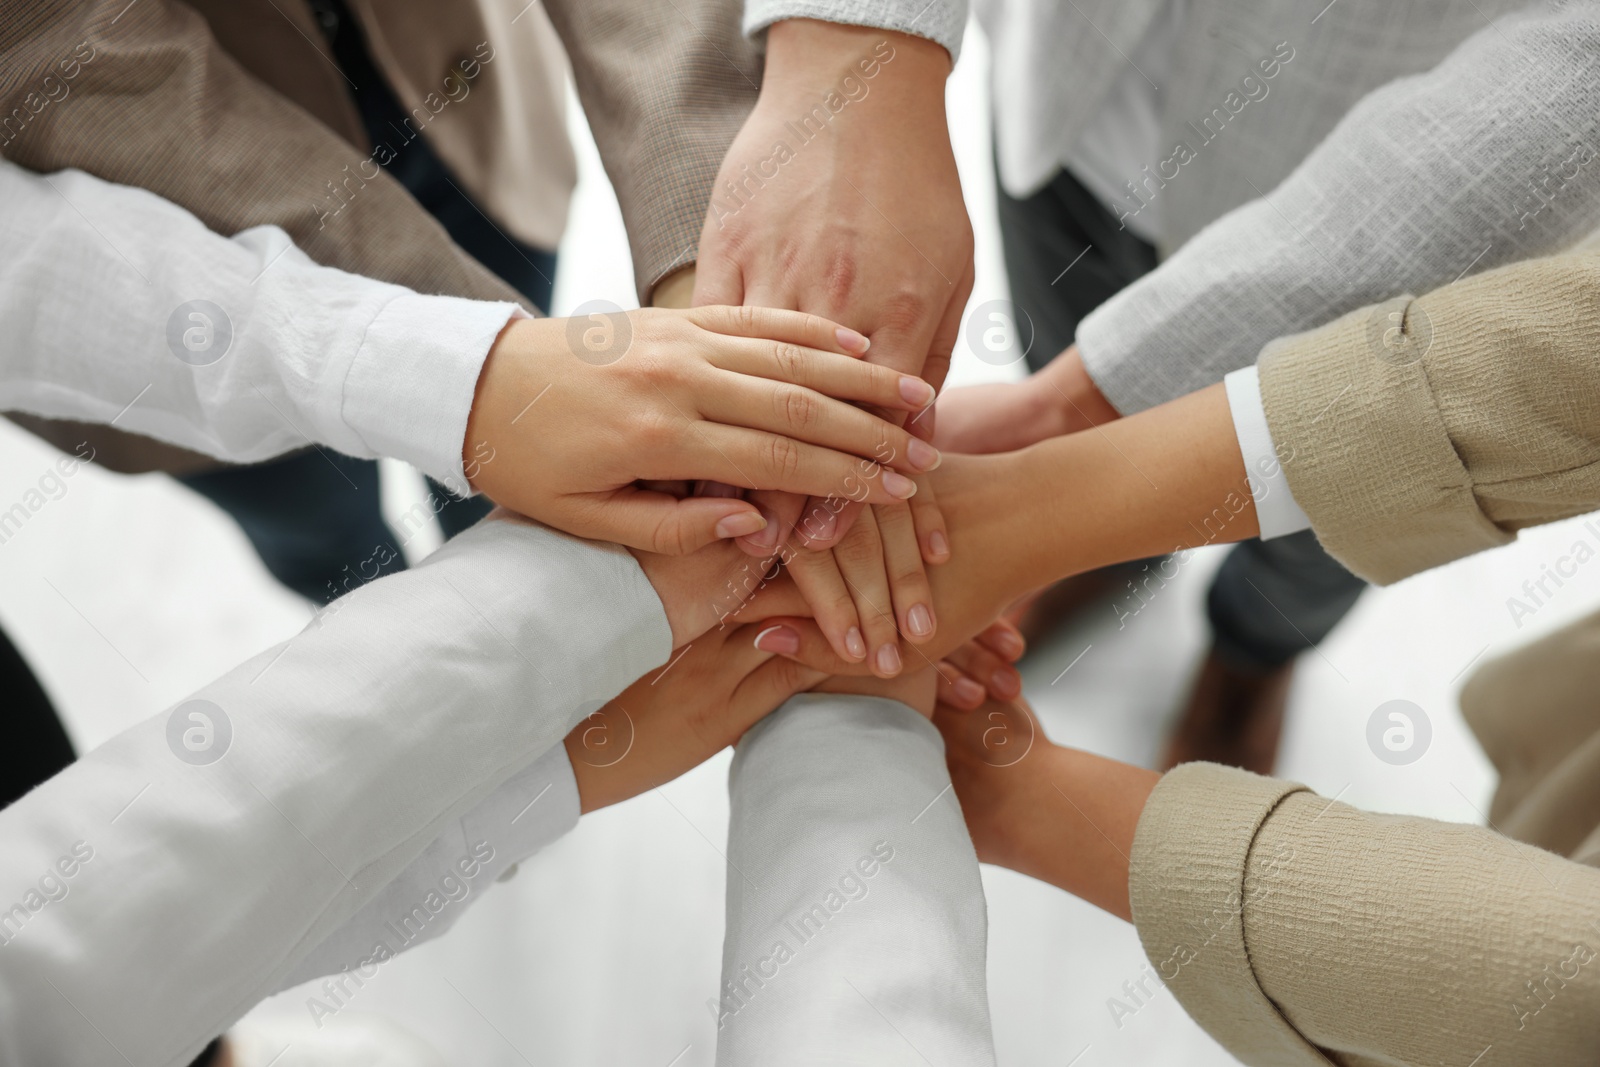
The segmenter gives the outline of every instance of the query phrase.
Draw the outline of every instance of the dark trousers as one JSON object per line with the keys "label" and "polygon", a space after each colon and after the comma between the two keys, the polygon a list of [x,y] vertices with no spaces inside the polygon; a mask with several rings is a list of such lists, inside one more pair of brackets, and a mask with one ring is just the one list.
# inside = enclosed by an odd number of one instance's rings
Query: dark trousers
{"label": "dark trousers", "polygon": [[[1156,267],[1156,249],[1124,228],[1072,175],[1062,170],[1050,184],[1029,198],[1015,199],[998,189],[1001,233],[1014,304],[1033,321],[1036,337],[1027,357],[1031,369],[1037,370],[1072,343],[1079,321],[1116,292]],[[1326,554],[1310,530],[1269,541],[1249,540],[1230,551],[1207,594],[1207,611],[1218,655],[1232,666],[1261,673],[1283,666],[1301,652],[1321,642],[1352,606],[1366,584]]]}
{"label": "dark trousers", "polygon": [[[184,484],[214,502],[236,520],[272,575],[282,584],[319,604],[382,575],[405,568],[401,546],[381,515],[377,462],[338,455],[326,449],[312,449],[248,467],[231,467],[183,477]],[[461,190],[461,184],[422,137],[406,141],[394,131],[403,129],[407,114],[372,61],[360,29],[340,0],[312,0],[311,4],[337,61],[356,88],[351,92],[372,141],[403,145],[386,169],[440,222],[456,243],[524,295],[532,305],[548,313],[555,266],[555,254],[523,244],[503,232]],[[431,502],[446,538],[476,523],[491,506],[483,498],[461,499],[430,479]]]}

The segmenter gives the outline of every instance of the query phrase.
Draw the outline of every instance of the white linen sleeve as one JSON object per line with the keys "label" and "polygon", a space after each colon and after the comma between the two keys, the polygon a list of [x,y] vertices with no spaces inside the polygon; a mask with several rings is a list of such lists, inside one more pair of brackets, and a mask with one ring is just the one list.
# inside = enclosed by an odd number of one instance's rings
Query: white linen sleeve
{"label": "white linen sleeve", "polygon": [[739,743],[730,772],[729,862],[722,987],[708,1005],[718,1019],[717,1067],[778,1067],[820,1064],[925,1067],[927,1063],[979,1065],[995,1063],[986,987],[987,916],[977,859],[950,784],[941,736],[931,723],[902,703],[874,697],[810,694],[797,696],[751,729]]}
{"label": "white linen sleeve", "polygon": [[1261,397],[1257,367],[1253,365],[1228,373],[1224,379],[1226,396],[1257,514],[1260,540],[1268,540],[1311,528],[1311,521],[1294,498],[1270,431]]}
{"label": "white linen sleeve", "polygon": [[1228,372],[1254,363],[1264,345],[1404,292],[1431,292],[1462,275],[1565,249],[1600,223],[1600,8],[1592,3],[1533,3],[1482,28],[1431,71],[1391,82],[1364,97],[1280,185],[1210,224],[1149,274],[1112,297],[1083,320],[1075,337],[1086,369],[1108,401],[1125,416],[1214,384]]}
{"label": "white linen sleeve", "polygon": [[314,443],[356,456],[402,458],[458,492],[470,492],[461,459],[467,420],[483,360],[502,329],[521,310],[514,305],[428,295],[314,264],[276,227],[258,227],[228,238],[212,232],[186,210],[147,191],[106,182],[72,169],[44,177],[0,160],[0,193],[9,208],[0,217],[0,319],[9,341],[0,351],[0,408],[108,424],[234,462],[255,462]]}
{"label": "white linen sleeve", "polygon": [[959,56],[969,11],[969,0],[745,0],[743,28],[747,36],[756,37],[774,23],[790,19],[808,19],[889,30],[932,40],[949,50],[953,64]]}
{"label": "white linen sleeve", "polygon": [[581,811],[580,797],[566,745],[558,743],[443,831],[405,870],[373,896],[352,918],[313,949],[282,984],[284,989],[327,974],[369,972],[375,961],[444,935],[491,884],[513,875],[517,865],[576,827]]}
{"label": "white linen sleeve", "polygon": [[124,1061],[155,1067],[185,1067],[208,1041],[288,979],[306,957],[496,789],[554,746],[587,714],[668,657],[672,635],[659,600],[631,555],[520,522],[491,519],[458,536],[416,568],[369,584],[334,603],[296,637],[241,664],[170,711],[125,730],[0,813],[0,1031],[0,1063],[48,1067]]}

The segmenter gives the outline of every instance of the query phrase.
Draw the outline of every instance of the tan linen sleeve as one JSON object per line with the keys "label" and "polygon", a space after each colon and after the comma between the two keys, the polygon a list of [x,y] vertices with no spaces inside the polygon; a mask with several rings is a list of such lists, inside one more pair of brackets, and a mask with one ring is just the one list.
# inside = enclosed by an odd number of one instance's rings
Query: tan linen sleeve
{"label": "tan linen sleeve", "polygon": [[718,168],[759,95],[762,65],[756,50],[741,34],[742,0],[546,0],[545,7],[567,50],[581,102],[620,205],[630,240],[641,303],[648,306],[656,282],[694,261]]}
{"label": "tan linen sleeve", "polygon": [[1136,832],[1129,873],[1133,917],[1146,952],[1167,986],[1194,1019],[1246,1065],[1459,1065],[1479,1067],[1600,1063],[1600,872],[1479,827],[1364,812],[1289,784],[1210,764],[1188,764],[1166,774],[1148,802]]}
{"label": "tan linen sleeve", "polygon": [[1263,407],[1291,489],[1326,549],[1354,572],[1380,585],[1514,539],[1516,530],[1600,509],[1600,254],[1590,250],[1521,262],[1456,283],[1419,298],[1403,297],[1347,315],[1317,330],[1274,341],[1261,352],[1259,371]]}
{"label": "tan linen sleeve", "polygon": [[[259,224],[278,225],[316,262],[430,293],[517,302],[520,296],[455,245],[440,225],[372,159],[299,106],[246,72],[218,43],[197,11],[174,0],[0,0],[0,120],[0,155],[41,173],[74,167],[109,181],[143,187],[184,207],[217,232],[230,235]],[[303,33],[262,0],[247,0],[261,5],[276,33]]]}

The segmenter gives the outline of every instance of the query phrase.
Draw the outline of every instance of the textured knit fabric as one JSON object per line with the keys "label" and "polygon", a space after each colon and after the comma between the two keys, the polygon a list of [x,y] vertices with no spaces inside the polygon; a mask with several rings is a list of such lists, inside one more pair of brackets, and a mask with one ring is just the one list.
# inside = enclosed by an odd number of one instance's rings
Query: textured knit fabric
{"label": "textured knit fabric", "polygon": [[[1233,129],[1223,130],[1167,183],[1169,221],[1202,175],[1184,172],[1211,160],[1234,172],[1228,186],[1262,198],[1222,218],[1182,246],[1162,267],[1115,297],[1082,323],[1076,336],[1088,371],[1113,405],[1126,414],[1184,395],[1254,361],[1263,344],[1404,291],[1427,292],[1460,276],[1563,249],[1600,222],[1600,3],[1588,1],[1535,5],[1486,25],[1430,71],[1394,81],[1364,97],[1279,186],[1273,164],[1299,162],[1296,139],[1225,143]],[[1245,105],[1239,117],[1280,115],[1295,98],[1273,95]],[[1360,82],[1361,61],[1324,68],[1328,85]],[[1370,28],[1347,26],[1351,44],[1384,34],[1386,21],[1375,13]],[[1288,80],[1314,51],[1309,43],[1277,76]],[[1450,5],[1461,19],[1479,20],[1484,4]],[[1343,0],[1329,9],[1321,24],[1357,9]],[[1171,96],[1185,100],[1188,89],[1181,78]],[[1383,3],[1399,17],[1413,6]],[[1407,41],[1426,28],[1410,24]]]}
{"label": "textured knit fabric", "polygon": [[1291,487],[1323,545],[1349,569],[1374,582],[1387,583],[1513,539],[1516,530],[1600,509],[1600,249],[1586,249],[1509,266],[1446,286],[1420,298],[1404,297],[1350,313],[1325,327],[1267,345],[1259,363],[1262,403]]}
{"label": "textured knit fabric", "polygon": [[1166,774],[1146,805],[1133,845],[1130,887],[1134,919],[1147,954],[1163,981],[1193,1018],[1248,1067],[1434,1067],[1440,1063],[1488,1067],[1586,1067],[1600,1059],[1600,871],[1509,839],[1487,828],[1365,812],[1315,796],[1301,787],[1210,764],[1188,764]]}
{"label": "textured knit fabric", "polygon": [[[659,601],[632,556],[523,523],[495,520],[466,531],[412,570],[371,583],[342,599],[290,640],[263,652],[193,694],[214,731],[193,745],[187,733],[204,725],[190,701],[129,728],[0,813],[0,1063],[45,1067],[111,1063],[178,1067],[295,972],[300,962],[456,826],[490,795],[549,750],[589,711],[665,660],[672,641]],[[446,884],[416,913],[392,916],[396,925],[424,926],[463,903]],[[453,858],[471,896],[483,890],[485,851]],[[385,955],[363,960],[365,978],[385,966]]]}
{"label": "textured knit fabric", "polygon": [[739,743],[730,773],[731,820],[722,988],[709,1005],[719,1017],[717,1063],[721,1067],[978,1065],[995,1063],[986,991],[986,912],[977,859],[951,788],[940,734],[927,720],[901,703],[879,698],[818,694],[797,696],[749,731]]}
{"label": "textured knit fabric", "polygon": [[958,58],[967,20],[968,0],[880,0],[876,2],[861,0],[746,0],[743,24],[746,34],[756,36],[778,21],[800,18],[885,29],[927,38],[943,46],[950,52],[952,63]]}

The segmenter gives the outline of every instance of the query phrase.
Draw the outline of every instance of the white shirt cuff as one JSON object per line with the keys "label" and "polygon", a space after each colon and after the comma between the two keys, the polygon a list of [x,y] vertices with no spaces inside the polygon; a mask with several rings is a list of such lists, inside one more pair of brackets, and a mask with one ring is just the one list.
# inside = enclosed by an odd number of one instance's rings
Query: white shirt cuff
{"label": "white shirt cuff", "polygon": [[460,496],[472,496],[463,461],[466,427],[484,361],[500,333],[511,319],[530,317],[516,304],[406,293],[387,303],[368,327],[343,383],[342,422],[365,443],[368,454],[404,459]]}
{"label": "white shirt cuff", "polygon": [[1224,382],[1231,415],[1256,509],[1261,540],[1280,537],[1311,528],[1311,521],[1294,498],[1270,432],[1260,392],[1257,367],[1253,365],[1226,374]]}

